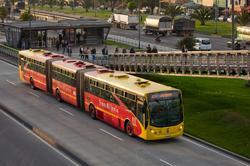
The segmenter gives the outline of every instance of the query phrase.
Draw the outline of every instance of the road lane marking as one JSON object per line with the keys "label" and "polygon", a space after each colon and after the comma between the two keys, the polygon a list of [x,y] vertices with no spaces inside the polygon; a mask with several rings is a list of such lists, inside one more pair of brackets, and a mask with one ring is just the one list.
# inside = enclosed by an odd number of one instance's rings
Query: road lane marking
{"label": "road lane marking", "polygon": [[40,97],[40,96],[32,92],[27,92],[30,94],[38,98]]}
{"label": "road lane marking", "polygon": [[17,72],[6,72],[4,73],[0,73],[1,77],[3,75],[8,75],[17,74]]}
{"label": "road lane marking", "polygon": [[18,69],[18,67],[14,65],[1,60],[0,59],[1,62],[7,65],[15,68]]}
{"label": "road lane marking", "polygon": [[160,161],[170,166],[175,166],[166,161],[162,159],[160,159]]}
{"label": "road lane marking", "polygon": [[216,153],[222,156],[237,162],[245,166],[250,166],[247,164],[242,162],[227,155],[215,150],[200,144],[188,139],[184,137],[183,137],[179,139],[184,139],[186,141],[194,144],[198,146],[208,150],[212,152]]}
{"label": "road lane marking", "polygon": [[98,129],[105,133],[121,141],[123,141],[123,139],[117,136],[116,136],[113,134],[101,128]]}
{"label": "road lane marking", "polygon": [[72,116],[73,116],[75,115],[70,112],[60,107],[59,106],[59,110],[63,111],[63,112],[68,114]]}
{"label": "road lane marking", "polygon": [[8,80],[6,80],[7,82],[15,86],[17,85],[15,83]]}
{"label": "road lane marking", "polygon": [[21,123],[6,113],[2,110],[0,108],[0,112],[2,113],[10,119],[12,120],[18,125],[23,128],[38,139],[46,145],[56,152],[64,158],[69,161],[74,165],[77,166],[81,166],[73,160],[71,159],[63,153],[48,143],[37,135],[27,128]]}

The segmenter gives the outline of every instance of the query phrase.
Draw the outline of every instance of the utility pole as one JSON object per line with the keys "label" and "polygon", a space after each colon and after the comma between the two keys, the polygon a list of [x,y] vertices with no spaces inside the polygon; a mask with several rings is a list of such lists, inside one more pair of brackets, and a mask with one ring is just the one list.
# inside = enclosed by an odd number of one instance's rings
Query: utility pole
{"label": "utility pole", "polygon": [[161,0],[159,0],[159,15],[161,15]]}
{"label": "utility pole", "polygon": [[218,17],[218,11],[219,13],[218,8],[218,0],[216,0],[215,9],[215,34],[219,33],[218,32],[218,25],[217,23],[218,19],[217,21]]}
{"label": "utility pole", "polygon": [[231,18],[232,16],[232,50],[236,49],[235,48],[235,33],[234,28],[235,30],[234,26],[235,26],[234,11],[234,0],[231,0],[231,5],[232,3],[231,9],[232,13]]}
{"label": "utility pole", "polygon": [[29,43],[28,41],[29,45],[28,43],[29,48],[31,48],[31,18],[32,20],[31,15],[31,6],[30,8],[31,4],[31,0],[28,1],[28,6],[29,14],[28,12],[29,18]]}
{"label": "utility pole", "polygon": [[138,16],[139,22],[138,29],[139,27],[138,34],[138,47],[140,50],[141,46],[141,42],[140,44],[141,40],[140,42],[141,38],[141,24],[140,26],[141,22],[140,7],[140,0],[138,0]]}

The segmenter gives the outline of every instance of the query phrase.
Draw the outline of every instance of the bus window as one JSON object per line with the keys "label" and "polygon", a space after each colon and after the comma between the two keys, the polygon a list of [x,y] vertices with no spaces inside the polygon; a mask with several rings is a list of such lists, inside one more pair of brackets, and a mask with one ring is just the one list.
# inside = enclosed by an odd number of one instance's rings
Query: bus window
{"label": "bus window", "polygon": [[137,103],[137,113],[136,115],[139,120],[143,125],[145,128],[146,130],[148,122],[147,117],[148,119],[147,108],[145,102],[143,103],[142,104],[139,100]]}

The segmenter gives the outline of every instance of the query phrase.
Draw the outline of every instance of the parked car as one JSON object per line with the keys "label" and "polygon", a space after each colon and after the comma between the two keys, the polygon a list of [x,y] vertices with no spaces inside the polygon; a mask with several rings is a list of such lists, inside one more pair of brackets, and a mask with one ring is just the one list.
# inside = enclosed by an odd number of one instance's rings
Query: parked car
{"label": "parked car", "polygon": [[[232,22],[232,16],[231,16],[227,18],[227,22]],[[234,15],[234,18],[236,22],[237,16],[238,15]]]}
{"label": "parked car", "polygon": [[218,21],[227,21],[227,16],[222,15],[218,17]]}
{"label": "parked car", "polygon": [[209,38],[201,38],[197,37],[199,38],[195,38],[195,44],[194,49],[197,50],[206,51],[204,50],[209,51],[213,48],[212,47],[211,42]]}
{"label": "parked car", "polygon": [[[236,49],[246,49],[247,42],[245,40],[238,38],[236,38],[235,41],[235,50],[238,45],[240,47]],[[232,48],[232,41],[228,41],[227,43],[227,47]]]}

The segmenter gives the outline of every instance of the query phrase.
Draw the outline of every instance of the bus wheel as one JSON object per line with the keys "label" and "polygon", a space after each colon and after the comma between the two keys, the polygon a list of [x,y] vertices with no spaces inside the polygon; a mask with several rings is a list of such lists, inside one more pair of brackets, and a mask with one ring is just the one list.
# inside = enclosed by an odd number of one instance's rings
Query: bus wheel
{"label": "bus wheel", "polygon": [[90,117],[93,119],[96,119],[96,110],[94,106],[92,105],[90,105],[89,110]]}
{"label": "bus wheel", "polygon": [[30,85],[31,89],[35,90],[36,88],[35,89],[33,78],[30,78]]}
{"label": "bus wheel", "polygon": [[134,135],[133,130],[133,128],[130,122],[131,121],[127,121],[125,125],[125,129],[126,133],[130,136],[133,136]]}
{"label": "bus wheel", "polygon": [[56,93],[56,100],[60,102],[62,102],[62,98],[61,97],[60,92],[57,88]]}

